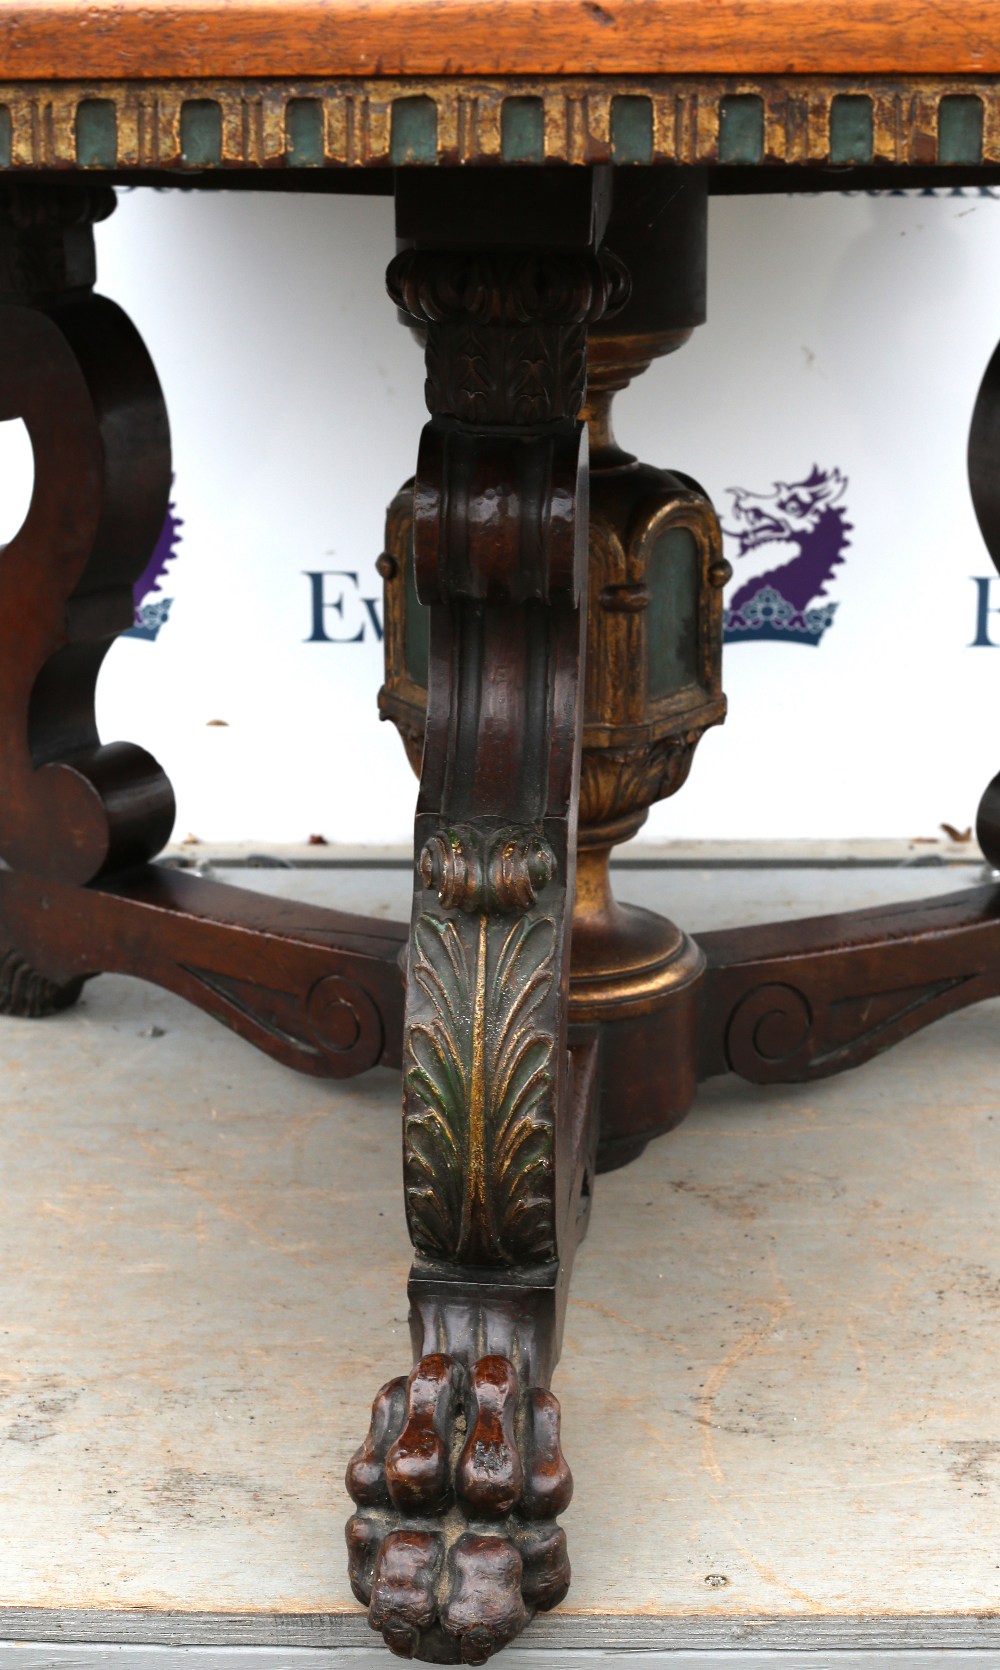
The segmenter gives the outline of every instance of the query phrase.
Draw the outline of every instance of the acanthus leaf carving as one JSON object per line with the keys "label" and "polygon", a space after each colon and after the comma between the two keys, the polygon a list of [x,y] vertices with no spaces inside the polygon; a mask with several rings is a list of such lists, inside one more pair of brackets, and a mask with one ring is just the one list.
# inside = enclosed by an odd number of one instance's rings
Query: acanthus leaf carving
{"label": "acanthus leaf carving", "polygon": [[547,252],[514,251],[463,255],[441,250],[406,249],[395,258],[388,272],[388,290],[396,304],[427,331],[425,395],[429,411],[472,425],[509,424],[526,427],[577,417],[586,396],[586,326],[624,305],[630,282],[620,261],[607,251]]}
{"label": "acanthus leaf carving", "polygon": [[405,1177],[411,1228],[416,1244],[425,1252],[474,1264],[485,1261],[508,1264],[555,1255],[552,1209],[553,1136],[552,1109],[554,1040],[543,1012],[553,992],[556,939],[556,923],[548,916],[520,917],[512,926],[484,915],[451,919],[426,912],[417,918],[410,977],[424,1000],[410,1027],[406,1076]]}

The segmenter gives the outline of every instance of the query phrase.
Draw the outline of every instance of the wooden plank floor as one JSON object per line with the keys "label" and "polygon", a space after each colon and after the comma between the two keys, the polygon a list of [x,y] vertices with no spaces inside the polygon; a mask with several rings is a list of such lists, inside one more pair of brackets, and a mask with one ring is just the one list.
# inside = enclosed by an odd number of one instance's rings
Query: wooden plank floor
{"label": "wooden plank floor", "polygon": [[[955,1017],[853,1075],[808,1087],[759,1089],[724,1080],[707,1085],[695,1115],[635,1166],[599,1180],[592,1231],[577,1266],[557,1387],[577,1493],[567,1519],[575,1581],[567,1606],[531,1628],[525,1651],[566,1646],[998,1647],[1000,1596],[1000,1006],[994,1003]],[[360,1646],[372,1641],[344,1580],[342,1474],[378,1384],[409,1365],[404,1293],[408,1256],[399,1182],[398,1078],[382,1070],[340,1088],[295,1078],[166,994],[110,977],[93,983],[78,1010],[48,1022],[0,1025],[0,1146],[4,1207],[0,1244],[0,1638]],[[637,872],[622,887],[702,927],[953,889],[969,872]],[[239,881],[383,911],[405,910],[405,872],[258,872]]]}

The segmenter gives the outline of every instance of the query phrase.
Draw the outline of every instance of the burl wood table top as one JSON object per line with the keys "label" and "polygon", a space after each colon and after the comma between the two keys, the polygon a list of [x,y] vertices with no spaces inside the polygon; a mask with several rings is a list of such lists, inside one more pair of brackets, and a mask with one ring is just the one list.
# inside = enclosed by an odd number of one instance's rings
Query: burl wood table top
{"label": "burl wood table top", "polygon": [[101,169],[120,176],[229,170],[327,170],[325,189],[339,189],[335,171],[421,165],[598,163],[802,168],[1000,168],[1000,0],[632,0],[0,0],[0,170]]}

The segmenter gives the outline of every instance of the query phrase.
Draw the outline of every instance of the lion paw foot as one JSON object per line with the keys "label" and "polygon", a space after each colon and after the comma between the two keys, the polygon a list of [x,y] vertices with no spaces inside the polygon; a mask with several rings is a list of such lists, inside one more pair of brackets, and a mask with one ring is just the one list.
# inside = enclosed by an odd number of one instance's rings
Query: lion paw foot
{"label": "lion paw foot", "polygon": [[86,980],[82,977],[56,983],[38,973],[14,951],[0,953],[0,1015],[24,1018],[42,1018],[72,1007],[80,995]]}
{"label": "lion paw foot", "polygon": [[568,1590],[570,1575],[565,1536],[554,1520],[569,1503],[573,1482],[559,1445],[559,1405],[549,1391],[520,1388],[513,1364],[499,1356],[484,1357],[468,1371],[444,1354],[423,1357],[408,1378],[391,1381],[375,1397],[369,1434],[347,1469],[347,1488],[358,1509],[348,1523],[349,1574],[354,1593],[369,1610],[369,1622],[395,1653],[432,1662],[480,1664],[524,1629],[535,1610],[556,1606]]}

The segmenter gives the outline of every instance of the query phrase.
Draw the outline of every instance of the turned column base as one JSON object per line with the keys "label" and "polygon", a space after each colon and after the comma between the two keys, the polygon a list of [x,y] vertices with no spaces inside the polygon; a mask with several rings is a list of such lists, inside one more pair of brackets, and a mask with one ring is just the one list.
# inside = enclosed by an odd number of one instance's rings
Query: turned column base
{"label": "turned column base", "polygon": [[569,1015],[571,1028],[597,1024],[600,1029],[598,1172],[614,1169],[637,1157],[652,1137],[669,1131],[682,1121],[693,1103],[697,1084],[696,1059],[700,996],[707,960],[698,945],[671,921],[643,908],[618,902],[611,889],[609,867],[612,843],[630,837],[638,820],[617,827],[581,832],[572,936]]}

